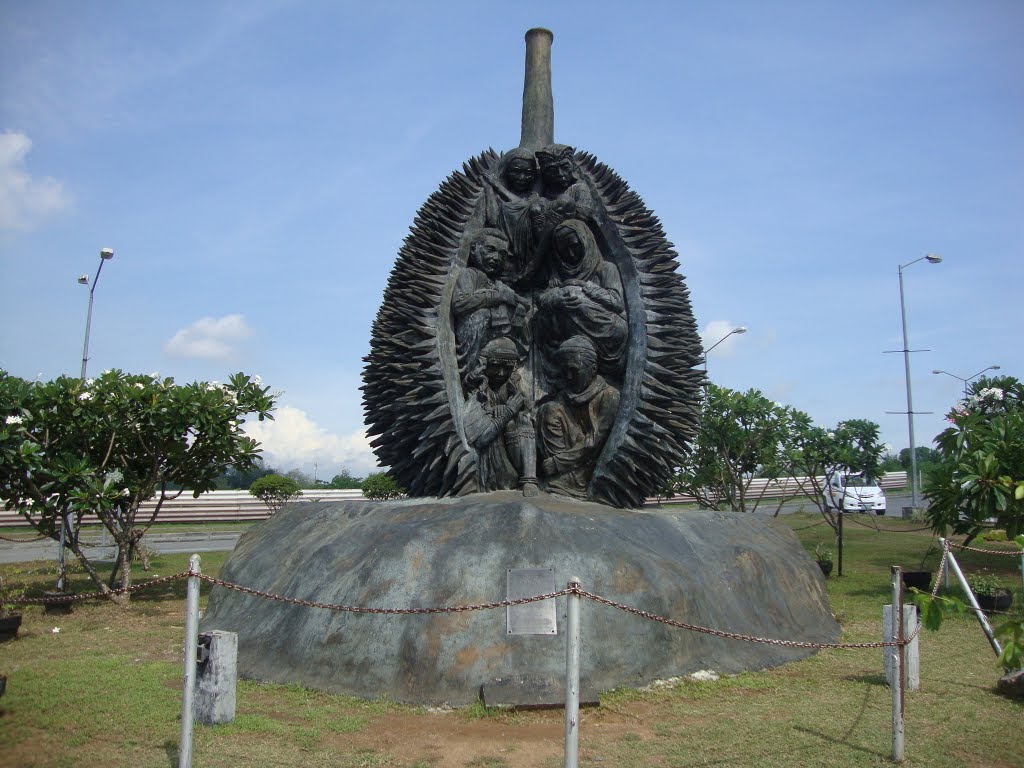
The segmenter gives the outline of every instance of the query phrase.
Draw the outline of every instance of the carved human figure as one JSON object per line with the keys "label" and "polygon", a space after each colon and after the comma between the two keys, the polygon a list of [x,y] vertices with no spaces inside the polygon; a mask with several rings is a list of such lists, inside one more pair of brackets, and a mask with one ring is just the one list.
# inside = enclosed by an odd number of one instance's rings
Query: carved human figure
{"label": "carved human figure", "polygon": [[508,241],[499,229],[483,228],[474,233],[470,242],[467,266],[462,269],[456,281],[452,302],[457,357],[460,370],[464,372],[477,361],[484,346],[491,339],[521,333],[529,303],[500,278],[509,255]]}
{"label": "carved human figure", "polygon": [[510,254],[503,276],[508,283],[517,286],[522,286],[530,282],[537,270],[539,253],[537,252],[532,210],[542,210],[543,202],[540,196],[534,189],[538,173],[537,161],[533,151],[520,147],[505,153],[499,163],[496,177],[487,177],[489,183],[486,189],[486,225],[501,229],[510,243]]}
{"label": "carved human figure", "polygon": [[573,336],[560,345],[554,356],[561,386],[552,399],[542,404],[538,414],[538,438],[542,475],[546,480],[548,490],[580,498],[588,497],[588,488],[598,458],[617,417],[620,398],[619,390],[609,384],[597,372],[597,352],[592,342],[584,336]]}
{"label": "carved human figure", "polygon": [[550,233],[559,222],[569,218],[592,219],[595,211],[593,199],[587,186],[579,177],[574,158],[575,150],[569,146],[558,144],[552,144],[536,153],[540,168],[543,195],[547,202],[544,208],[543,223],[534,215],[534,226],[535,232],[545,231]]}
{"label": "carved human figure", "polygon": [[466,401],[464,424],[467,442],[477,451],[478,483],[480,491],[488,491],[516,488],[525,475],[533,482],[532,469],[524,466],[523,437],[533,440],[534,428],[528,411],[526,398],[519,386],[518,377],[515,372],[520,360],[516,344],[508,337],[490,340],[483,348],[477,365],[469,376],[472,386]]}
{"label": "carved human figure", "polygon": [[551,348],[570,337],[578,334],[588,337],[596,348],[600,370],[607,374],[618,374],[623,367],[628,331],[621,278],[616,265],[604,259],[588,225],[580,219],[569,219],[557,225],[552,236],[552,253],[548,286],[538,297],[538,335]]}

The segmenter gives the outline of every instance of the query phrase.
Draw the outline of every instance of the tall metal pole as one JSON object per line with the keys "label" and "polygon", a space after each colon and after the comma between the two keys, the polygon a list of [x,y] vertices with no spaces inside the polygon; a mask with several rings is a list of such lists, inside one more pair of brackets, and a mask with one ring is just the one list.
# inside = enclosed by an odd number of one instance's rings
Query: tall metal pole
{"label": "tall metal pole", "polygon": [[[891,682],[892,696],[892,759],[896,762],[902,762],[904,758],[904,667],[905,659],[903,645],[889,648],[893,655],[893,677]],[[903,643],[903,613],[902,570],[901,566],[891,566],[892,586],[892,626],[893,632],[889,641]]]}
{"label": "tall metal pole", "polygon": [[112,249],[108,248],[103,248],[100,253],[100,263],[95,277],[90,286],[84,341],[80,379],[84,383],[86,379],[87,367],[89,356],[89,345],[91,329],[91,322],[95,289],[105,261],[112,259],[114,254]]}
{"label": "tall metal pole", "polygon": [[899,286],[904,360],[905,364],[905,373],[909,442],[911,477],[911,505],[915,510],[918,506],[918,495],[917,472],[914,427],[914,418],[911,381],[910,362],[903,281],[903,265],[899,266]]}
{"label": "tall metal pole", "polygon": [[187,587],[184,651],[184,667],[181,724],[178,760],[178,768],[191,768],[194,717],[193,706],[196,680],[199,612],[199,590],[200,556],[194,553],[189,560],[189,574]]}
{"label": "tall metal pole", "polygon": [[912,508],[918,508],[918,486],[916,453],[914,433],[914,414],[911,382],[909,350],[903,279],[903,269],[925,259],[930,263],[941,263],[942,258],[934,254],[929,253],[903,265],[898,266],[900,300],[904,359],[907,401],[907,408],[911,477]]}
{"label": "tall metal pole", "polygon": [[[566,681],[565,722],[564,768],[578,768],[579,707],[580,626],[580,603],[582,598],[577,593],[571,593],[567,596],[566,659]],[[571,589],[581,589],[581,581],[577,578],[571,578],[567,585]]]}

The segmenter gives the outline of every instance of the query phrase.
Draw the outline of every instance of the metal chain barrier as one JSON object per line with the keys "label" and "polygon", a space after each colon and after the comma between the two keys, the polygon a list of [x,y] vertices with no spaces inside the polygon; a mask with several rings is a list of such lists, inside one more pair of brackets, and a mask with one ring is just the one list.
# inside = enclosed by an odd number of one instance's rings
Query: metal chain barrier
{"label": "metal chain barrier", "polygon": [[896,529],[880,527],[876,524],[869,525],[862,522],[853,517],[848,516],[848,519],[855,524],[879,532],[904,533],[918,532],[932,530],[930,526],[910,529]]}
{"label": "metal chain barrier", "polygon": [[0,540],[15,543],[28,543],[35,542],[53,538],[49,536],[41,536],[29,539],[22,539],[12,538],[0,535]]}
{"label": "metal chain barrier", "polygon": [[1006,556],[1021,557],[1024,551],[1020,550],[1013,551],[1009,550],[997,550],[976,548],[961,544],[952,544],[947,541],[947,546],[956,548],[962,551],[968,551],[985,554],[1004,555]]}
{"label": "metal chain barrier", "polygon": [[168,576],[156,578],[127,588],[98,592],[35,598],[20,597],[9,601],[16,604],[62,604],[102,598],[110,598],[143,590],[155,586],[186,578],[194,574],[187,571]]}
{"label": "metal chain barrier", "polygon": [[627,606],[580,589],[571,591],[585,598],[649,620],[682,629],[740,641],[791,647],[841,650],[852,649],[865,649],[906,646],[916,637],[920,630],[920,622],[912,635],[901,641],[891,641],[860,643],[819,643],[765,638],[709,628],[669,619],[647,611]]}
{"label": "metal chain barrier", "polygon": [[796,531],[804,530],[822,525],[826,523],[826,520],[822,520],[817,522],[810,525],[800,527],[791,529],[795,532]]}
{"label": "metal chain barrier", "polygon": [[571,593],[574,590],[567,588],[551,593],[531,597],[487,603],[444,607],[392,609],[363,607],[324,603],[282,596],[229,582],[206,575],[187,573],[186,576],[197,576],[200,580],[232,590],[272,600],[290,604],[344,612],[391,615],[449,614],[521,605],[550,599]]}
{"label": "metal chain barrier", "polygon": [[937,597],[940,585],[941,577],[945,572],[946,563],[949,555],[949,545],[948,541],[943,541],[942,554],[936,573],[935,582],[931,594],[933,598]]}
{"label": "metal chain barrier", "polygon": [[248,587],[189,570],[117,590],[72,595],[37,598],[19,598],[11,601],[18,604],[57,604],[112,597],[191,577],[228,589],[262,598],[299,606],[345,612],[382,615],[414,615],[451,614],[516,606],[547,600],[570,594],[576,595],[623,611],[642,618],[678,628],[728,639],[779,646],[805,648],[843,650],[907,646],[920,632],[920,622],[912,635],[901,641],[891,641],[860,643],[819,643],[766,638],[715,629],[669,619],[645,610],[634,608],[591,593],[577,586],[567,587],[558,591],[530,597],[475,604],[422,608],[378,608],[326,603],[282,596]]}

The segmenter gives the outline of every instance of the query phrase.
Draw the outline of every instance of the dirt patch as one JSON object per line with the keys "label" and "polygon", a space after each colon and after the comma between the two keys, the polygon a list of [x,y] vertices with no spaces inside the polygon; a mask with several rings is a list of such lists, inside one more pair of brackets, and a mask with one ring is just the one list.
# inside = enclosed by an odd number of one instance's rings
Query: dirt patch
{"label": "dirt patch", "polygon": [[[561,765],[564,752],[564,716],[562,710],[544,710],[505,714],[474,720],[455,712],[433,712],[418,716],[399,713],[373,717],[364,729],[357,733],[336,736],[338,747],[348,751],[367,749],[392,756],[399,765],[428,765],[432,768],[463,768],[468,765],[492,765],[496,768],[551,768]],[[601,707],[582,711],[580,727],[587,732],[586,746],[581,749],[581,757],[599,757],[603,748],[625,739],[645,740],[655,735],[647,724],[656,720],[646,717],[649,706],[644,703],[631,703],[627,710],[613,712]]]}

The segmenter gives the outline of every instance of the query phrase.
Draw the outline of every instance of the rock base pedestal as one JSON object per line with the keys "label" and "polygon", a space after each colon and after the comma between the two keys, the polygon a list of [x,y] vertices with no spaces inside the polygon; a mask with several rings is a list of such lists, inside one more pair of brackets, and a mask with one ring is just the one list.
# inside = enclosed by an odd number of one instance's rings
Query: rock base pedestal
{"label": "rock base pedestal", "polygon": [[[531,499],[510,491],[448,499],[292,504],[243,535],[221,572],[221,579],[279,595],[323,603],[376,608],[427,608],[490,603],[506,599],[508,569],[552,569],[555,591],[577,576],[585,590],[622,604],[687,623],[761,637],[835,643],[840,631],[829,610],[822,573],[789,529],[749,514],[623,510],[541,494]],[[485,689],[521,704],[552,704],[565,683],[565,596],[555,598],[556,635],[510,635],[506,609],[396,616],[301,607],[215,586],[201,629],[237,632],[240,676],[371,698],[386,696],[405,703],[464,705],[478,700]],[[638,687],[705,668],[727,673],[770,667],[807,656],[812,650],[738,641],[671,627],[584,599],[581,620],[581,687],[598,692],[621,686]]]}

